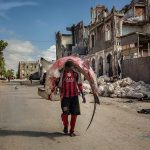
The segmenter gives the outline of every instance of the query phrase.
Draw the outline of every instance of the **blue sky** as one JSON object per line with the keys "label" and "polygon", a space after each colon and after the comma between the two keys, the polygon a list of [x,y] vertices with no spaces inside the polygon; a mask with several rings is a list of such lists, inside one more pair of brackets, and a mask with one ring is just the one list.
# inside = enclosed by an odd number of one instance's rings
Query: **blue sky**
{"label": "blue sky", "polygon": [[9,45],[5,50],[4,54],[7,66],[16,70],[18,62],[24,60],[37,60],[42,56],[49,60],[51,59],[55,59],[55,32],[60,31],[63,33],[68,33],[65,27],[70,26],[73,24],[77,24],[79,21],[83,20],[86,26],[90,21],[90,10],[91,6],[95,6],[97,4],[102,4],[106,5],[110,10],[114,4],[117,9],[121,9],[124,5],[130,3],[130,0],[0,0],[0,39],[8,41]]}

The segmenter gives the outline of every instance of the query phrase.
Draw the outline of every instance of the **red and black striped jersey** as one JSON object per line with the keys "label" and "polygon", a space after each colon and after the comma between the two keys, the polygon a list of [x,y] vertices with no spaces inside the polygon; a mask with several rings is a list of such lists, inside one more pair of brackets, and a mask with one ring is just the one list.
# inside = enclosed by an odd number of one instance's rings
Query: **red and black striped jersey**
{"label": "red and black striped jersey", "polygon": [[[80,83],[79,78],[79,74],[73,70],[64,70],[63,74],[62,74],[61,89],[61,96],[64,97],[71,97],[78,96],[78,94],[80,90],[80,92],[84,92],[83,91],[82,83]],[[79,91],[77,90],[79,89]]]}

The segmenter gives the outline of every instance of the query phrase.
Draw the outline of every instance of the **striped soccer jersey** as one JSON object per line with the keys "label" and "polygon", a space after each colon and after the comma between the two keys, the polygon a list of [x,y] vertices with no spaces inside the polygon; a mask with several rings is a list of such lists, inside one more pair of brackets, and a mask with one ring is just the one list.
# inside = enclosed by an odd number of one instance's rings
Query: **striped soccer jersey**
{"label": "striped soccer jersey", "polygon": [[[83,92],[83,88],[82,83],[79,83],[79,74],[76,72],[72,70],[65,70],[63,73],[62,79],[61,94],[62,97],[71,97],[78,96],[78,94],[80,90],[80,92]],[[79,90],[78,92],[78,88]]]}

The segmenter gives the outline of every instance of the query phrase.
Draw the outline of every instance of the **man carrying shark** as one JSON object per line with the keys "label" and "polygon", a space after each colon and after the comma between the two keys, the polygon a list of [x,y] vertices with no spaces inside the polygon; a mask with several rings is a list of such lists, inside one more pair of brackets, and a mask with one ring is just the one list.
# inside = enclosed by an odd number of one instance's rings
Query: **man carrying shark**
{"label": "man carrying shark", "polygon": [[[61,100],[61,104],[62,114],[61,116],[64,127],[63,133],[68,134],[68,131],[71,137],[76,135],[75,134],[74,131],[77,118],[77,115],[80,115],[80,111],[79,100],[78,96],[80,92],[81,94],[83,99],[83,103],[86,103],[86,100],[83,91],[83,86],[80,79],[80,75],[75,69],[72,61],[67,61],[65,64],[64,68],[61,74],[58,85],[60,89]],[[68,117],[71,113],[70,128],[69,132],[68,130],[69,126]]]}

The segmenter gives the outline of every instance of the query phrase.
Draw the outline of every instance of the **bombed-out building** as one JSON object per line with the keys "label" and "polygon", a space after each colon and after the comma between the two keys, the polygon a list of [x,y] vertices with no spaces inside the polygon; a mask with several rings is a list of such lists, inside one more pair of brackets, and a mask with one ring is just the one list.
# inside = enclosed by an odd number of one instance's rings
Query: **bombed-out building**
{"label": "bombed-out building", "polygon": [[88,54],[88,50],[89,38],[89,31],[88,26],[84,26],[83,20],[82,22],[81,20],[78,24],[74,25],[70,26],[72,27],[67,27],[67,31],[71,31],[73,44],[72,45],[72,54],[77,54],[81,56]]}
{"label": "bombed-out building", "polygon": [[[98,77],[102,75],[122,77],[122,63],[124,60],[137,58],[150,56],[150,0],[132,0],[129,4],[125,5],[121,10],[116,10],[115,6],[109,11],[106,6],[102,5],[96,5],[96,7],[91,9],[91,20],[89,26],[84,26],[82,21],[77,24],[71,27],[67,28],[71,33],[72,44],[70,48],[69,54],[77,54],[84,57],[84,58],[89,60],[92,67]],[[61,58],[64,56],[63,48],[60,52],[60,47],[56,47],[56,51]],[[59,37],[56,36],[56,45],[62,46],[60,41],[58,45]]]}
{"label": "bombed-out building", "polygon": [[56,33],[56,53],[57,59],[64,56],[68,56],[73,54],[74,55],[78,55],[83,56],[87,54],[88,54],[88,49],[89,37],[89,33],[88,26],[84,26],[83,21],[80,21],[79,23],[75,25],[75,24],[70,27],[68,27],[65,29],[71,33],[69,34],[62,34],[59,32]]}
{"label": "bombed-out building", "polygon": [[72,39],[72,35],[70,34],[62,34],[59,32],[61,31],[57,32],[55,36],[56,36],[56,59],[58,59],[62,57],[71,55],[72,51],[72,43],[73,43]]}
{"label": "bombed-out building", "polygon": [[26,79],[27,78],[28,79],[31,74],[33,78],[34,79],[39,79],[40,77],[39,71],[40,67],[39,65],[39,61],[21,61],[19,62],[18,71],[18,78],[22,79]]}
{"label": "bombed-out building", "polygon": [[97,74],[97,76],[106,75],[110,76],[114,76],[119,75],[121,71],[120,64],[123,59],[129,59],[133,58],[149,56],[150,46],[149,48],[150,38],[150,26],[149,22],[150,17],[149,12],[149,1],[145,0],[132,0],[130,4],[125,6],[122,10],[116,10],[114,6],[110,12],[109,12],[107,8],[102,5],[98,5],[94,8],[91,8],[91,21],[89,29],[89,54],[87,57],[90,61],[93,68]]}

